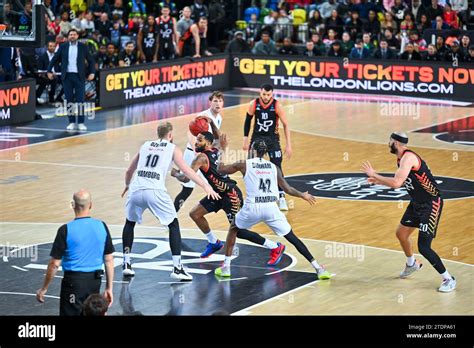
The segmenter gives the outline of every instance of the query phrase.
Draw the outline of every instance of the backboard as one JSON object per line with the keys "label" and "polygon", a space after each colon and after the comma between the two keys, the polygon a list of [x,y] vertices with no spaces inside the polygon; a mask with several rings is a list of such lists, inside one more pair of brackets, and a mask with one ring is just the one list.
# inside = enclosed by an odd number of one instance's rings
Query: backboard
{"label": "backboard", "polygon": [[6,29],[0,37],[0,47],[40,47],[44,45],[45,35],[45,25],[44,12],[42,0],[0,0],[0,24],[6,24]]}

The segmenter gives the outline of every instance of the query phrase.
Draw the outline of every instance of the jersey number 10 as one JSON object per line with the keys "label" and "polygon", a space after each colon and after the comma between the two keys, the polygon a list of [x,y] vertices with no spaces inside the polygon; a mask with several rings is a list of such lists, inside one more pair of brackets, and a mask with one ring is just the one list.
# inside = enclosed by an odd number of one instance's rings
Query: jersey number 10
{"label": "jersey number 10", "polygon": [[152,167],[156,167],[157,163],[158,163],[159,157],[158,155],[153,155],[149,154],[146,158],[146,162],[145,166],[147,167],[151,166]]}

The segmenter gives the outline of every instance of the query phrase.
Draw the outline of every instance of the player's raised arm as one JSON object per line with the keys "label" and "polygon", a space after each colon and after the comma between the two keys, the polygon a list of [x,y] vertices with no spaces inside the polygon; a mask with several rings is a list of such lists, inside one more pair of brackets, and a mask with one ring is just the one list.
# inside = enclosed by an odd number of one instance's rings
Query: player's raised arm
{"label": "player's raised arm", "polygon": [[276,104],[276,111],[281,122],[283,126],[285,135],[286,143],[285,153],[288,160],[289,158],[290,160],[292,153],[292,149],[291,142],[290,131],[285,111],[284,110],[279,101]]}
{"label": "player's raised arm", "polygon": [[125,177],[125,188],[121,195],[122,198],[128,190],[129,188],[130,183],[133,177],[135,171],[137,167],[139,159],[139,153],[137,153],[132,160],[126,172]]}
{"label": "player's raised arm", "polygon": [[255,111],[255,100],[254,100],[249,103],[249,104],[244,125],[243,147],[242,147],[244,151],[248,151],[249,149],[249,141],[248,136],[250,132],[252,119],[254,115]]}
{"label": "player's raised arm", "polygon": [[286,193],[292,196],[298,197],[303,199],[312,205],[316,203],[316,198],[312,195],[307,192],[302,192],[289,185],[288,183],[283,176],[280,168],[276,167],[278,174],[277,173],[278,184],[284,191]]}
{"label": "player's raised arm", "polygon": [[228,165],[221,163],[219,164],[218,171],[223,174],[233,174],[239,171],[244,175],[245,175],[246,169],[246,162],[244,161],[240,161],[230,164],[226,164]]}
{"label": "player's raised arm", "polygon": [[413,167],[418,165],[418,160],[416,156],[411,153],[407,153],[401,158],[399,167],[396,172],[394,177],[385,177],[376,173],[375,169],[371,165],[369,161],[364,162],[362,165],[362,170],[366,173],[369,178],[369,182],[387,186],[395,189],[401,187],[405,181]]}
{"label": "player's raised arm", "polygon": [[[220,196],[213,190],[209,184],[202,180],[196,172],[190,167],[186,164],[183,158],[181,150],[175,146],[173,157],[174,162],[178,167],[187,177],[193,181],[198,185],[202,187],[207,194],[208,198],[216,199],[220,199]],[[197,163],[194,166],[198,169],[202,166]]]}

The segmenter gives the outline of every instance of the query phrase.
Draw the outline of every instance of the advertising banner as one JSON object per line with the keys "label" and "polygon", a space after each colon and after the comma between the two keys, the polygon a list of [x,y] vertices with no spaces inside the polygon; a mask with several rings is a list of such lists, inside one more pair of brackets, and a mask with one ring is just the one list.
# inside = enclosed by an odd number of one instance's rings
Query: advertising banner
{"label": "advertising banner", "polygon": [[305,58],[259,57],[251,55],[232,55],[230,63],[232,68],[231,81],[231,87],[258,87],[265,83],[271,83],[276,89],[280,89],[377,94],[392,95],[474,102],[474,64],[461,64],[457,66],[447,63],[412,62],[397,60],[364,60],[320,58]]}
{"label": "advertising banner", "polygon": [[2,82],[0,85],[0,126],[10,125],[27,122],[35,119],[35,79],[25,79],[21,80],[8,82]]}
{"label": "advertising banner", "polygon": [[154,100],[161,98],[167,98],[194,93],[228,88],[229,80],[228,55],[218,55],[191,61],[187,59],[182,59],[160,63],[153,63],[133,66],[125,68],[109,69],[100,71],[99,103],[101,107],[123,106],[128,104]]}

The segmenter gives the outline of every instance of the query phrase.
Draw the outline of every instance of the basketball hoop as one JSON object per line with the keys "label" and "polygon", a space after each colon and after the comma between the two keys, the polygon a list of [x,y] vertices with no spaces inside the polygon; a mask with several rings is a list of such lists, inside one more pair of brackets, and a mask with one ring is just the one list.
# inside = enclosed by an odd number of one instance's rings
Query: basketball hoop
{"label": "basketball hoop", "polygon": [[7,26],[4,24],[0,24],[0,36],[3,36],[5,31],[6,31]]}

